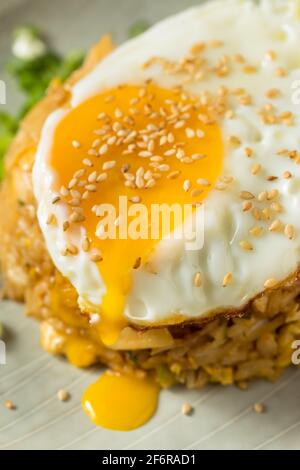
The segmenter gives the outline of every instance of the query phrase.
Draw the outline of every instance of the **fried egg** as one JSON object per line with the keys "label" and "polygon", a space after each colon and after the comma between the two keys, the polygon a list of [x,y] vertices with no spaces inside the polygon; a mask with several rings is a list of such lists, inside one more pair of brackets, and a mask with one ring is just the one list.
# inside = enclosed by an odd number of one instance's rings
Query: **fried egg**
{"label": "fried egg", "polygon": [[[292,99],[292,85],[300,73],[299,49],[300,23],[299,2],[266,0],[256,3],[249,0],[227,0],[224,9],[224,1],[214,0],[163,21],[142,35],[125,43],[106,58],[90,73],[69,90],[70,100],[65,106],[51,114],[44,125],[33,169],[33,185],[38,207],[38,219],[49,252],[57,268],[76,287],[80,307],[89,313],[104,344],[115,344],[123,327],[128,323],[151,326],[212,317],[215,313],[239,309],[263,290],[274,287],[297,269],[300,243],[300,222],[297,216],[300,200],[299,107]],[[180,228],[174,223],[167,234],[160,232],[158,239],[129,237],[103,238],[103,207],[117,207],[122,195],[134,212],[140,203],[148,209],[154,204],[191,204],[194,210],[192,216],[183,220],[182,225],[188,225],[199,211],[203,211],[203,221],[197,230],[203,230],[204,244],[196,249],[188,249],[185,234],[175,239],[168,236]],[[122,223],[117,214],[113,223],[120,235]]]}

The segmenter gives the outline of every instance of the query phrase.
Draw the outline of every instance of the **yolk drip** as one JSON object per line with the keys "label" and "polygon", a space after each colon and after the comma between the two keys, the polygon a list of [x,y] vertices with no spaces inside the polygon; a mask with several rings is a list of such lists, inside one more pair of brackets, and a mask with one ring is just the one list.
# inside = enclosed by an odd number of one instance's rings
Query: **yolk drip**
{"label": "yolk drip", "polygon": [[123,431],[128,431],[136,428],[147,422],[152,416],[156,410],[159,392],[159,388],[154,382],[149,379],[144,379],[119,374],[107,371],[94,383],[86,390],[82,398],[83,407],[88,415],[94,423],[108,429]]}
{"label": "yolk drip", "polygon": [[[150,237],[135,239],[130,238],[102,239],[97,228],[100,220],[96,210],[99,204],[110,204],[118,210],[121,195],[128,198],[128,207],[138,201],[146,207],[150,218],[152,204],[190,204],[203,201],[214,184],[221,171],[223,151],[221,131],[216,123],[202,118],[208,113],[195,98],[185,95],[181,91],[161,88],[151,83],[144,87],[125,85],[103,92],[87,100],[68,112],[56,128],[50,157],[50,165],[57,175],[54,190],[64,194],[59,203],[67,202],[72,221],[64,230],[72,230],[73,222],[83,226],[87,234],[87,243],[91,250],[84,249],[90,257],[93,249],[102,254],[92,260],[97,263],[106,288],[101,307],[101,320],[98,327],[101,340],[108,345],[113,344],[117,339],[121,330],[126,324],[124,313],[126,297],[130,289],[132,270],[145,263],[158,240]],[[122,228],[122,219],[114,224],[118,234]],[[160,230],[159,239],[166,234]],[[169,230],[176,228],[173,221]],[[196,182],[200,178],[207,183]],[[68,255],[76,255],[76,250]]]}

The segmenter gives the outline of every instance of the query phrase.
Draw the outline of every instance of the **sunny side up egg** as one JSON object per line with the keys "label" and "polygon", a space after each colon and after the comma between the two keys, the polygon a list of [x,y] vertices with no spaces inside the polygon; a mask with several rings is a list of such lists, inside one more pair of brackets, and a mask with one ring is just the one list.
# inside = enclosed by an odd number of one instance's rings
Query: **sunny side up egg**
{"label": "sunny side up egg", "polygon": [[[240,308],[266,288],[271,288],[296,270],[299,259],[300,236],[298,212],[300,199],[299,132],[300,107],[292,101],[292,83],[299,77],[300,63],[298,50],[300,34],[299,1],[266,0],[256,3],[249,0],[228,0],[224,9],[224,1],[215,0],[163,21],[144,34],[118,48],[70,90],[70,103],[49,116],[43,130],[33,171],[33,184],[38,206],[38,219],[50,254],[57,268],[77,289],[80,307],[91,314],[103,342],[108,345],[115,343],[123,327],[129,322],[142,325],[170,324],[189,319],[209,317],[220,311]],[[152,204],[191,204],[196,212],[203,210],[204,245],[188,251],[184,236],[176,240],[143,238],[103,239],[103,203],[119,208],[119,196],[125,196],[129,207],[142,204],[149,209]],[[114,224],[121,231],[122,221],[117,215]]]}

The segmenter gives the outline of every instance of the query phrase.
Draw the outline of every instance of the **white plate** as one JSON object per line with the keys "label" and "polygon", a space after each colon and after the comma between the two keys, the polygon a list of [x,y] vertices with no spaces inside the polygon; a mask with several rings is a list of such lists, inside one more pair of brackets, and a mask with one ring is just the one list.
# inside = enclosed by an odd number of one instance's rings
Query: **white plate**
{"label": "white plate", "polygon": [[[126,433],[109,431],[94,427],[81,409],[80,400],[83,389],[99,375],[100,370],[78,370],[69,365],[62,359],[51,357],[40,349],[38,335],[38,326],[34,321],[23,316],[21,306],[4,301],[0,306],[0,320],[6,328],[7,364],[0,367],[0,449],[226,449],[296,449],[300,447],[300,370],[291,369],[286,372],[281,380],[273,384],[261,381],[252,384],[249,390],[244,392],[234,387],[211,386],[202,391],[185,391],[179,388],[162,392],[157,415],[141,429]],[[126,38],[128,27],[137,20],[146,19],[153,23],[163,17],[199,2],[190,0],[109,0],[24,0],[0,1],[0,69],[9,55],[10,35],[15,26],[26,23],[36,25],[48,33],[55,47],[64,52],[76,48],[87,48],[105,32],[111,31],[116,41],[120,42]],[[8,107],[13,110],[20,99],[12,83],[8,83]],[[62,403],[57,399],[56,393],[61,387],[69,390],[72,396],[70,402]],[[188,418],[181,415],[181,404],[188,400],[195,408],[194,414]],[[253,412],[252,407],[255,402],[263,402],[268,410],[260,415]],[[13,411],[7,410],[3,404],[6,399],[12,400],[18,407]],[[7,79],[6,75],[0,72],[0,79]]]}

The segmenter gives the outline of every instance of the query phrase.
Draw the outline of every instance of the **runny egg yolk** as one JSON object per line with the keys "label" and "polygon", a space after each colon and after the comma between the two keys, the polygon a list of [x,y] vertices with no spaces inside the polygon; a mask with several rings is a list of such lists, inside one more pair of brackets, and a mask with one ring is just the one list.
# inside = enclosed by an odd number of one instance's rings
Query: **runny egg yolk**
{"label": "runny egg yolk", "polygon": [[[202,203],[221,172],[223,151],[221,131],[216,122],[209,117],[209,111],[194,97],[185,94],[179,89],[164,89],[150,82],[144,86],[124,85],[103,92],[70,109],[59,123],[55,131],[50,156],[50,164],[56,175],[54,191],[62,195],[59,204],[65,203],[69,214],[60,230],[71,231],[80,225],[86,230],[86,238],[80,247],[66,247],[64,256],[76,256],[80,250],[84,250],[93,262],[97,264],[106,287],[101,306],[101,319],[98,325],[99,334],[103,343],[109,346],[115,342],[126,323],[124,312],[126,297],[130,289],[132,272],[147,261],[158,240],[148,237],[134,239],[129,236],[103,239],[103,227],[98,213],[99,205],[108,204],[115,208],[117,217],[121,196],[126,197],[129,206],[139,203],[148,209],[148,225],[150,226],[151,204],[185,204]],[[115,220],[115,228],[119,234],[123,223],[120,218]],[[159,238],[168,234],[160,232]],[[177,228],[171,224],[170,230]]]}
{"label": "runny egg yolk", "polygon": [[152,416],[156,410],[159,392],[159,386],[149,379],[135,377],[131,376],[121,375],[115,372],[107,371],[84,392],[82,399],[83,408],[94,423],[108,429],[123,431],[128,431],[136,428],[147,422]]}

